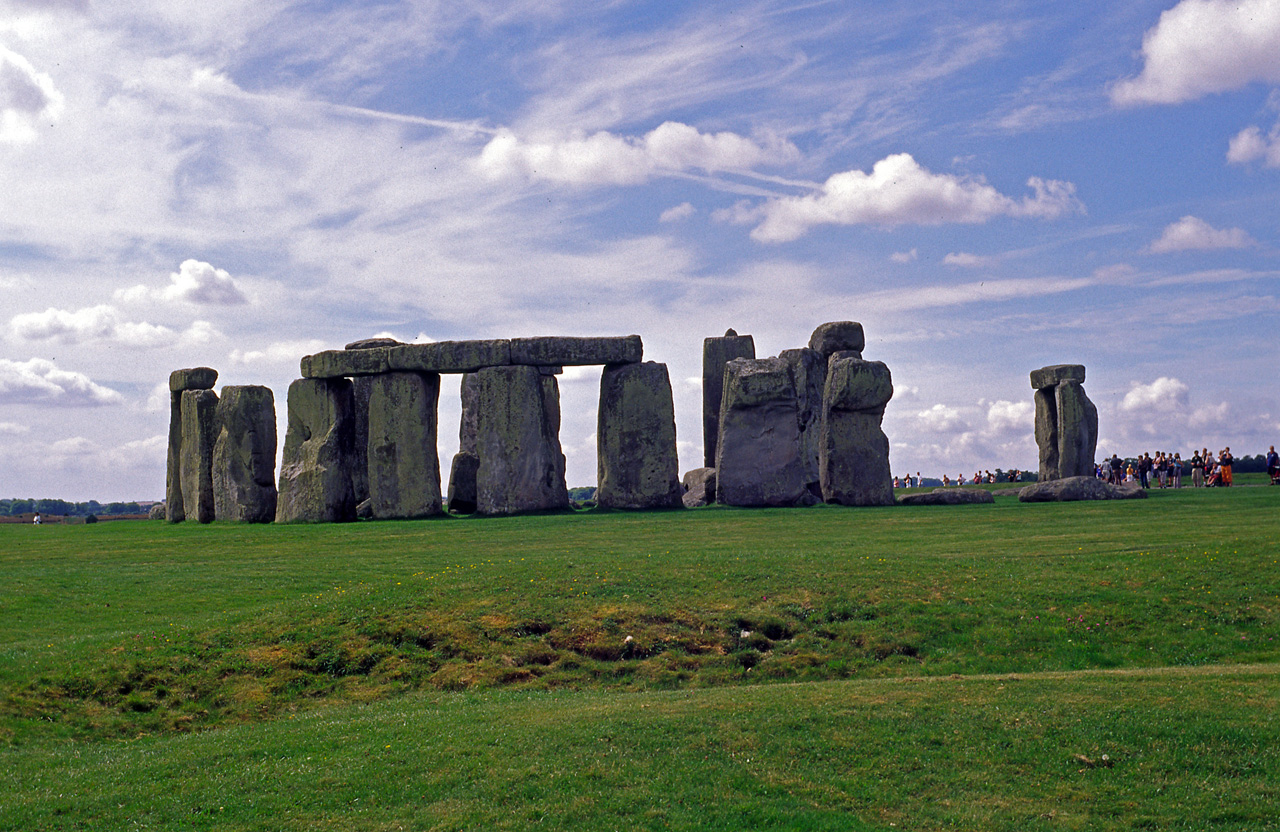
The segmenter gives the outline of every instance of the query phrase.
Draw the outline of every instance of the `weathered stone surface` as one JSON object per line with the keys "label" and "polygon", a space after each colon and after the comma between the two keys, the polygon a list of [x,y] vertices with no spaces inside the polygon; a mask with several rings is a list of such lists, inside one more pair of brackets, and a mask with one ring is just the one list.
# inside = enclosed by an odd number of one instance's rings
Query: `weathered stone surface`
{"label": "weathered stone surface", "polygon": [[1074,381],[1082,384],[1085,380],[1085,369],[1084,365],[1065,364],[1048,366],[1032,371],[1030,375],[1031,385],[1034,389],[1040,390],[1053,387],[1065,381]]}
{"label": "weathered stone surface", "polygon": [[353,402],[353,450],[354,458],[351,468],[352,485],[355,501],[359,504],[369,499],[368,450],[369,429],[368,425],[369,407],[375,376],[359,376],[351,379]]}
{"label": "weathered stone surface", "polygon": [[1059,475],[1064,477],[1093,475],[1097,436],[1097,409],[1085,394],[1079,382],[1065,381],[1055,387],[1058,423],[1057,429],[1059,469]]}
{"label": "weathered stone surface", "polygon": [[201,523],[210,523],[216,518],[212,474],[213,449],[215,438],[215,423],[218,395],[211,390],[199,390],[187,390],[182,393],[181,406],[182,439],[180,455],[180,463],[182,500],[186,516]]}
{"label": "weathered stone surface", "polygon": [[716,498],[718,503],[735,506],[787,506],[804,504],[814,501],[805,486],[805,474],[800,442],[797,398],[789,364],[781,358],[753,359],[737,358],[725,364],[716,466],[717,477]]}
{"label": "weathered stone surface", "polygon": [[170,391],[170,422],[168,438],[166,486],[166,516],[168,521],[174,523],[185,521],[185,512],[182,499],[181,474],[181,440],[182,436],[181,403],[182,391]]}
{"label": "weathered stone surface", "polygon": [[148,520],[165,520],[167,517],[166,503],[160,502],[152,505],[148,512]]}
{"label": "weathered stone surface", "polygon": [[666,364],[653,362],[608,365],[602,372],[598,412],[597,449],[598,473],[597,506],[609,509],[636,509],[681,508],[684,491],[679,478],[673,396]]}
{"label": "weathered stone surface", "polygon": [[703,467],[686,472],[683,478],[682,485],[685,490],[682,501],[686,508],[693,508],[707,505],[715,502],[716,473],[714,468]]}
{"label": "weathered stone surface", "polygon": [[825,502],[859,506],[894,505],[894,500],[889,462],[889,442],[881,427],[885,404],[892,395],[892,381],[888,368],[881,362],[869,362],[850,357],[833,359],[829,365],[823,403],[820,452],[820,472],[822,495]]}
{"label": "weathered stone surface", "polygon": [[804,464],[806,486],[815,497],[821,498],[819,465],[821,437],[820,430],[827,366],[827,362],[820,353],[812,348],[783,350],[778,356],[790,365],[796,389],[802,459]]}
{"label": "weathered stone surface", "polygon": [[865,346],[865,336],[862,324],[855,322],[846,321],[825,323],[816,328],[809,341],[809,347],[822,355],[824,359],[828,359],[835,353],[841,351],[853,351],[858,353],[860,358]]}
{"label": "weathered stone surface", "polygon": [[949,505],[972,504],[991,504],[995,502],[991,492],[981,489],[953,488],[939,488],[929,492],[905,495],[897,499],[900,505]]}
{"label": "weathered stone surface", "polygon": [[345,350],[329,350],[302,357],[300,364],[301,373],[304,378],[336,378],[372,375],[388,372],[391,368],[389,362],[390,347],[380,346]]}
{"label": "weathered stone surface", "polygon": [[363,349],[398,346],[403,343],[395,339],[386,337],[375,337],[373,338],[363,339],[352,342],[345,345],[344,349],[349,350]]}
{"label": "weathered stone surface", "polygon": [[368,477],[372,516],[379,519],[397,519],[431,516],[442,513],[439,462],[437,452],[437,410],[440,381],[439,374],[396,372],[372,377],[368,414]]}
{"label": "weathered stone surface", "polygon": [[479,464],[478,456],[472,452],[458,452],[452,459],[447,498],[447,506],[450,511],[461,514],[473,514],[477,508],[477,476]]}
{"label": "weathered stone surface", "polygon": [[1035,421],[1034,428],[1039,457],[1038,481],[1042,482],[1059,479],[1059,455],[1057,401],[1052,387],[1043,389],[1036,389],[1034,394],[1035,412]]}
{"label": "weathered stone surface", "polygon": [[507,365],[511,363],[511,341],[506,339],[495,340],[442,341],[424,344],[408,344],[388,349],[390,370],[444,373],[472,373],[486,367]]}
{"label": "weathered stone surface", "polygon": [[216,438],[214,442],[212,470],[215,520],[257,523],[272,523],[276,514],[277,490],[275,475],[277,445],[276,416],[273,392],[262,386],[225,386],[216,408]]}
{"label": "weathered stone surface", "polygon": [[287,401],[288,419],[281,464],[276,522],[343,522],[355,519],[356,509],[351,473],[354,462],[354,407],[352,383],[345,379],[299,379],[290,384]]}
{"label": "weathered stone surface", "polygon": [[755,359],[755,350],[752,336],[739,336],[732,328],[722,337],[704,338],[702,380],[703,402],[703,428],[704,466],[715,467],[716,453],[725,366],[728,361],[737,358]]}
{"label": "weathered stone surface", "polygon": [[619,337],[543,337],[517,338],[511,340],[511,364],[541,366],[578,366],[640,363],[643,357],[643,345],[639,334]]}
{"label": "weathered stone surface", "polygon": [[463,375],[460,388],[461,406],[461,415],[459,433],[459,451],[476,455],[478,423],[479,401],[478,397],[479,389],[478,383],[474,373],[468,373]]}
{"label": "weathered stone surface", "polygon": [[218,375],[216,370],[206,367],[175,370],[171,373],[169,379],[169,388],[171,392],[178,393],[188,390],[205,390],[212,389],[216,382]]}
{"label": "weathered stone surface", "polygon": [[1075,476],[1044,482],[1037,482],[1022,489],[1019,495],[1020,502],[1080,501],[1085,500],[1139,499],[1148,497],[1146,491],[1138,485],[1113,486],[1093,476]]}
{"label": "weathered stone surface", "polygon": [[477,512],[486,515],[500,515],[531,511],[568,509],[569,501],[564,476],[564,459],[553,423],[558,423],[558,403],[548,401],[543,383],[555,384],[554,376],[543,376],[532,366],[488,367],[476,373],[478,386],[477,453],[479,460],[477,475]]}

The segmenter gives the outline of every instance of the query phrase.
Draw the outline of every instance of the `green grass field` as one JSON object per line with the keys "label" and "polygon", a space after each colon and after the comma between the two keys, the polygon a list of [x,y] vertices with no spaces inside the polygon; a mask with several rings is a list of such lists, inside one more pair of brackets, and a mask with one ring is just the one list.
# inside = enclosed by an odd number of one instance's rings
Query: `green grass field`
{"label": "green grass field", "polygon": [[144,523],[0,528],[0,828],[7,829],[635,829],[1280,829],[1280,487],[1153,492],[1148,501],[1024,505],[1007,496],[988,506],[623,513],[277,527]]}

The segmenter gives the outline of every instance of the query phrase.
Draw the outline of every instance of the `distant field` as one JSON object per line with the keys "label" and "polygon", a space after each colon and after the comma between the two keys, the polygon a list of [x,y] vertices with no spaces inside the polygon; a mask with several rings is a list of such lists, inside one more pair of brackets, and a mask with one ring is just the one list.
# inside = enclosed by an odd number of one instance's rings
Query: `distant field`
{"label": "distant field", "polygon": [[1029,506],[1003,496],[992,506],[599,514],[278,527],[145,523],[0,528],[0,828],[435,829],[557,827],[561,828],[1048,829],[1276,829],[1280,791],[1280,487],[1153,492],[1147,501]]}

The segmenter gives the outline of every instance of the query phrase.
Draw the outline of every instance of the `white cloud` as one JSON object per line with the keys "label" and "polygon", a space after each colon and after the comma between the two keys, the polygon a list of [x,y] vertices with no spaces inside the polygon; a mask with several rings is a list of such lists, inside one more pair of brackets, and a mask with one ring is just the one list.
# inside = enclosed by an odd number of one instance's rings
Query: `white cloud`
{"label": "white cloud", "polygon": [[13,404],[35,403],[62,406],[93,406],[117,404],[125,400],[120,393],[95,383],[83,374],[58,369],[52,361],[37,358],[22,362],[0,359],[0,403]]}
{"label": "white cloud", "polygon": [[1262,159],[1267,167],[1280,167],[1280,123],[1271,129],[1269,134],[1264,136],[1258,126],[1251,126],[1243,130],[1230,140],[1227,155],[1228,164],[1245,164]]}
{"label": "white cloud", "polygon": [[63,109],[64,97],[55,87],[49,75],[37,71],[26,58],[0,45],[0,142],[19,143],[31,142],[37,138],[37,127],[41,122],[56,119]]}
{"label": "white cloud", "polygon": [[1033,430],[1034,422],[1034,405],[1032,401],[1025,401],[1012,402],[1004,400],[991,402],[988,408],[987,421],[989,428],[996,432]]}
{"label": "white cloud", "polygon": [[946,265],[956,266],[966,268],[980,268],[990,266],[997,262],[997,258],[964,252],[954,252],[944,256],[943,263]]}
{"label": "white cloud", "polygon": [[0,434],[17,435],[30,431],[28,426],[11,422],[0,422]]}
{"label": "white cloud", "polygon": [[1188,215],[1166,227],[1161,237],[1150,244],[1148,250],[1153,253],[1166,253],[1186,251],[1247,248],[1257,243],[1241,228],[1215,229],[1202,219]]}
{"label": "white cloud", "polygon": [[1019,201],[1001,194],[980,177],[933,173],[920,166],[909,153],[888,156],[875,164],[870,174],[855,169],[831,176],[816,194],[775,199],[746,214],[746,218],[763,220],[750,235],[761,242],[784,242],[799,238],[812,226],[824,224],[869,224],[889,227],[907,224],[934,225],[954,223],[982,223],[998,216],[1052,218],[1084,210],[1071,183],[1030,178],[1027,185],[1036,193]]}
{"label": "white cloud", "polygon": [[690,217],[696,212],[696,208],[689,202],[685,202],[661,212],[658,220],[663,223],[675,222]]}
{"label": "white cloud", "polygon": [[326,349],[326,343],[318,338],[277,342],[273,343],[262,349],[256,350],[232,350],[228,357],[230,363],[242,365],[296,363],[304,356],[313,354]]}
{"label": "white cloud", "polygon": [[1123,411],[1134,412],[1134,411],[1163,410],[1174,408],[1185,411],[1188,401],[1189,387],[1178,379],[1169,377],[1161,377],[1148,384],[1132,382],[1131,388],[1125,396],[1120,406]]}
{"label": "white cloud", "polygon": [[638,184],[660,175],[693,170],[712,172],[731,170],[749,170],[763,164],[790,161],[798,157],[797,149],[785,140],[771,139],[762,144],[730,132],[705,134],[690,126],[675,122],[666,122],[641,138],[624,137],[601,131],[589,136],[581,135],[564,141],[526,142],[507,130],[495,136],[484,148],[477,162],[479,170],[492,179],[515,177],[578,185],[611,184]]}
{"label": "white cloud", "polygon": [[218,333],[207,321],[196,321],[182,334],[162,325],[122,320],[119,310],[109,305],[99,305],[74,311],[50,308],[43,312],[18,314],[12,318],[10,324],[13,334],[18,338],[29,341],[53,341],[67,345],[98,341],[105,341],[139,349],[171,346],[181,343],[197,344],[209,342]]}
{"label": "white cloud", "polygon": [[116,299],[125,302],[140,302],[149,300],[182,301],[199,305],[243,305],[249,301],[227,271],[216,268],[208,263],[192,259],[180,263],[180,270],[170,274],[170,285],[160,289],[152,289],[144,285],[139,285],[129,289],[118,290],[115,294]]}
{"label": "white cloud", "polygon": [[1272,0],[1184,0],[1176,6],[1162,13],[1157,24],[1143,36],[1144,67],[1138,77],[1117,82],[1111,89],[1112,103],[1121,106],[1148,104],[1175,104],[1196,99],[1205,95],[1238,89],[1256,81],[1280,83],[1280,4]]}
{"label": "white cloud", "polygon": [[895,263],[902,264],[913,262],[918,259],[918,249],[914,248],[906,252],[895,252],[889,255],[890,261]]}

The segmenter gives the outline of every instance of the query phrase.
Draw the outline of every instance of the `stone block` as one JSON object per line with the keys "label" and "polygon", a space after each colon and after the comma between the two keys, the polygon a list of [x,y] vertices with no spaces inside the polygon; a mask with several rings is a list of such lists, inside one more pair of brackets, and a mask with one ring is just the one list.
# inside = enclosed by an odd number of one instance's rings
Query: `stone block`
{"label": "stone block", "polygon": [[1059,477],[1093,476],[1097,436],[1097,409],[1085,394],[1079,381],[1062,381],[1054,389],[1057,407],[1057,429]]}
{"label": "stone block", "polygon": [[479,387],[474,373],[463,374],[460,387],[461,407],[461,415],[459,431],[459,451],[465,453],[476,454],[479,401],[478,397]]}
{"label": "stone block", "polygon": [[447,499],[448,510],[460,514],[473,514],[477,508],[477,476],[479,464],[479,457],[474,452],[459,452],[452,458]]}
{"label": "stone block", "polygon": [[276,417],[273,392],[262,386],[225,386],[216,408],[216,438],[214,442],[212,470],[215,520],[260,523],[271,523],[276,516],[277,490],[275,476],[277,446]]}
{"label": "stone block", "polygon": [[181,442],[182,436],[181,403],[182,391],[170,391],[170,422],[168,438],[166,481],[166,498],[165,503],[167,520],[172,523],[183,522],[186,517],[182,499],[181,470]]}
{"label": "stone block", "polygon": [[718,432],[725,366],[727,362],[736,358],[755,359],[755,350],[752,336],[739,336],[731,329],[722,337],[704,338],[702,380],[703,402],[703,434],[704,466],[713,468],[716,460]]}
{"label": "stone block", "polygon": [[354,408],[352,383],[345,379],[299,379],[290,384],[287,400],[288,420],[281,462],[276,522],[344,522],[356,519],[356,507],[351,472],[354,461]]}
{"label": "stone block", "polygon": [[346,344],[344,349],[351,350],[398,346],[403,343],[395,339],[386,337],[373,337],[375,338],[362,339]]}
{"label": "stone block", "polygon": [[389,369],[395,371],[431,372],[438,373],[471,373],[487,367],[511,365],[511,341],[504,340],[443,341],[425,344],[410,344],[389,348]]}
{"label": "stone block", "polygon": [[440,381],[439,374],[396,372],[379,375],[370,379],[371,391],[368,407],[368,478],[372,517],[380,519],[398,519],[431,516],[441,513],[440,471],[437,450],[437,410]]}
{"label": "stone block", "polygon": [[1038,449],[1039,468],[1038,481],[1047,481],[1059,479],[1059,454],[1057,404],[1055,390],[1051,387],[1034,390],[1035,416],[1034,431]]}
{"label": "stone block", "polygon": [[300,364],[301,373],[304,378],[316,378],[321,379],[364,376],[384,373],[390,371],[389,358],[390,347],[372,347],[347,350],[327,350],[302,358]]}
{"label": "stone block", "polygon": [[859,358],[865,347],[865,335],[862,325],[856,322],[845,321],[825,323],[816,328],[810,338],[809,347],[828,359],[835,353],[841,351],[853,351],[859,353]]}
{"label": "stone block", "polygon": [[820,477],[819,472],[821,415],[827,369],[827,362],[818,351],[808,348],[783,350],[778,357],[789,363],[796,388],[801,448],[805,471],[806,486],[816,497],[820,497]]}
{"label": "stone block", "polygon": [[1035,370],[1030,373],[1031,386],[1036,390],[1051,388],[1065,381],[1074,381],[1081,384],[1085,381],[1085,369],[1083,365],[1066,364],[1048,366]]}
{"label": "stone block", "polygon": [[889,442],[881,427],[885,405],[892,395],[892,383],[888,368],[881,362],[868,362],[851,357],[833,359],[829,365],[823,404],[820,452],[820,479],[822,496],[825,502],[859,506],[894,505],[894,500],[889,461]]}
{"label": "stone block", "polygon": [[521,512],[568,509],[569,501],[564,475],[564,459],[555,427],[558,423],[558,402],[549,401],[547,389],[555,389],[555,376],[542,376],[534,366],[489,367],[477,372],[477,454],[479,461],[477,472],[477,512],[486,515],[503,515]]}
{"label": "stone block", "polygon": [[212,389],[216,382],[218,374],[216,370],[206,367],[175,370],[171,373],[169,379],[169,392],[178,393],[188,390],[205,390]]}
{"label": "stone block", "polygon": [[608,509],[640,509],[681,508],[684,490],[679,479],[673,396],[666,364],[653,362],[609,365],[602,371],[598,411],[597,448],[598,472],[597,506]]}
{"label": "stone block", "polygon": [[900,505],[952,505],[975,504],[993,504],[995,501],[992,493],[984,489],[958,488],[938,488],[928,492],[905,495],[897,499]]}
{"label": "stone block", "polygon": [[813,500],[806,488],[800,441],[797,397],[789,364],[781,358],[755,359],[737,358],[725,364],[720,423],[718,428],[716,501],[733,506],[787,506],[804,504]]}
{"label": "stone block", "polygon": [[212,475],[213,452],[215,439],[216,410],[219,396],[211,390],[183,390],[181,401],[181,414],[182,434],[180,462],[182,501],[186,517],[202,523],[212,522],[215,518],[215,505]]}
{"label": "stone block", "polygon": [[686,472],[681,483],[684,490],[682,501],[686,508],[693,508],[715,503],[716,473],[714,468],[703,467]]}
{"label": "stone block", "polygon": [[846,358],[834,357],[828,370],[828,385],[824,394],[824,402],[829,395],[835,397],[830,403],[831,408],[842,411],[883,411],[886,404],[891,400],[893,393],[891,374],[884,362],[871,362],[856,358]]}
{"label": "stone block", "polygon": [[619,337],[539,337],[511,339],[511,363],[519,365],[546,366],[574,366],[624,364],[639,363],[643,357],[643,345],[639,334]]}

